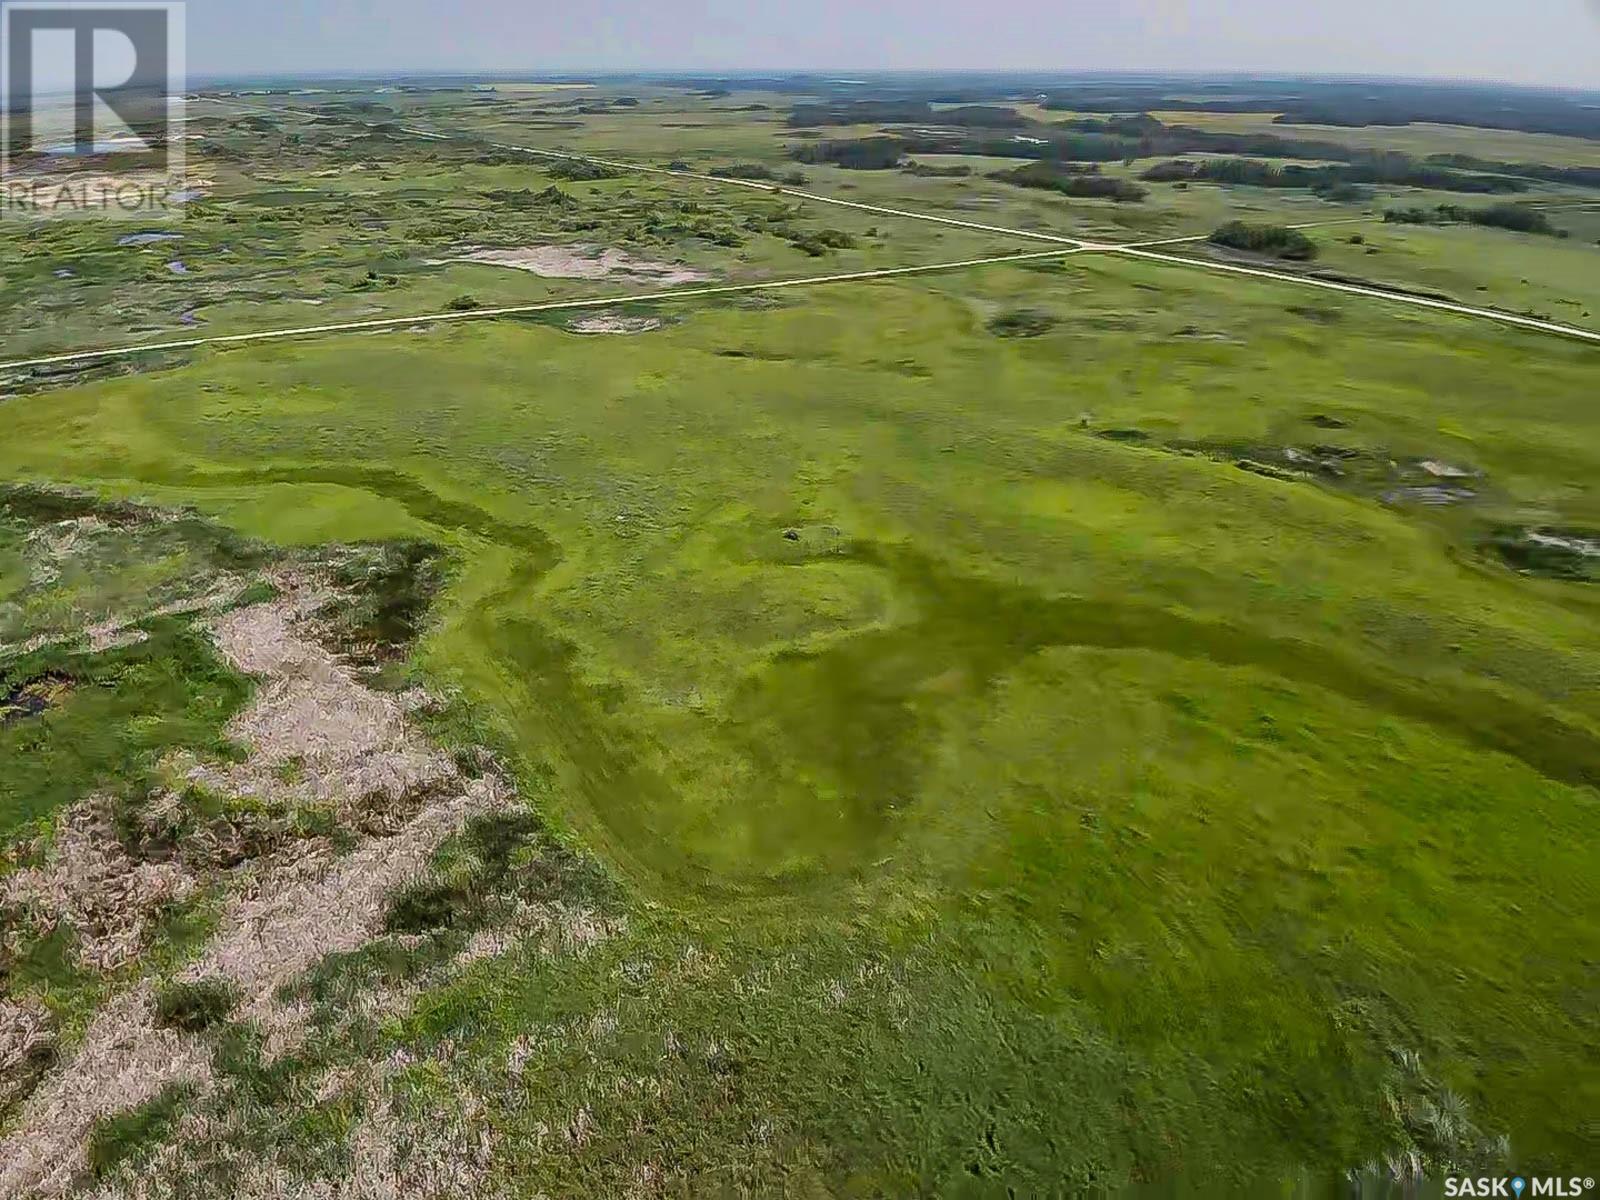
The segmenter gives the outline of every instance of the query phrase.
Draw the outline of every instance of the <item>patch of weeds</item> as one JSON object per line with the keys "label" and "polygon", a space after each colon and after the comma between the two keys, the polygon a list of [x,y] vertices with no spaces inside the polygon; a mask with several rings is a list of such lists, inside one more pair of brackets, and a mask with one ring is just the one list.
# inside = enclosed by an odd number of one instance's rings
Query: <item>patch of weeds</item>
{"label": "patch of weeds", "polygon": [[253,1025],[236,1022],[219,1027],[212,1057],[212,1066],[218,1077],[226,1082],[234,1099],[257,1106],[274,1107],[289,1102],[305,1075],[315,1068],[316,1064],[290,1055],[269,1061],[263,1049],[261,1032]]}
{"label": "patch of weeds", "polygon": [[8,965],[6,981],[7,991],[69,991],[85,985],[93,976],[79,967],[73,953],[76,937],[70,926],[63,922],[41,937],[26,939]]}
{"label": "patch of weeds", "polygon": [[194,1096],[192,1086],[173,1083],[145,1103],[96,1122],[88,1138],[86,1153],[90,1171],[97,1180],[124,1164],[134,1165],[147,1159],[168,1137]]}
{"label": "patch of weeds", "polygon": [[602,876],[584,861],[546,836],[535,816],[524,811],[477,816],[460,834],[446,842],[436,856],[430,878],[402,890],[392,899],[385,921],[386,931],[397,934],[424,934],[447,930],[469,932],[492,922],[502,907],[518,900],[549,901],[598,892]]}
{"label": "patch of weeds", "polygon": [[557,160],[545,168],[546,173],[556,179],[571,182],[588,182],[612,179],[621,177],[621,172],[599,164],[579,159]]}
{"label": "patch of weeds", "polygon": [[122,527],[136,525],[148,519],[151,515],[132,503],[104,501],[86,493],[21,484],[0,484],[0,514],[30,526],[50,525],[92,516],[110,525]]}
{"label": "patch of weeds", "polygon": [[787,171],[780,172],[764,164],[756,163],[738,163],[710,168],[709,174],[714,177],[780,183],[795,187],[805,186],[809,180],[801,171],[792,169]]}
{"label": "patch of weeds", "polygon": [[784,235],[791,245],[812,257],[821,257],[834,250],[855,248],[857,244],[855,238],[847,232],[829,228],[817,230],[797,230],[788,232]]}
{"label": "patch of weeds", "polygon": [[196,981],[171,983],[158,990],[155,1005],[156,1022],[160,1027],[198,1034],[223,1022],[238,1003],[239,991],[232,983],[217,979],[205,979]]}
{"label": "patch of weeds", "polygon": [[987,328],[994,335],[1007,338],[1030,338],[1045,335],[1058,324],[1057,318],[1051,314],[1031,309],[1019,309],[1000,314],[988,322]]}
{"label": "patch of weeds", "polygon": [[1208,241],[1213,244],[1293,261],[1310,261],[1318,255],[1318,246],[1302,232],[1288,227],[1268,224],[1252,224],[1234,220],[1214,230]]}
{"label": "patch of weeds", "polygon": [[257,580],[249,585],[234,598],[231,608],[244,608],[271,602],[279,598],[281,593],[277,587],[267,580]]}
{"label": "patch of weeds", "polygon": [[22,683],[48,677],[71,678],[76,684],[69,692],[55,692],[58,706],[0,727],[0,837],[5,837],[98,789],[124,796],[138,792],[161,755],[180,746],[224,753],[223,726],[247,699],[254,685],[222,663],[208,637],[177,618],[146,622],[147,640],[101,654],[75,654],[53,647],[14,661],[0,677],[0,691],[11,693]]}
{"label": "patch of weeds", "polygon": [[189,781],[175,796],[162,796],[173,802],[152,807],[143,799],[125,799],[118,803],[113,813],[120,840],[133,856],[144,859],[196,856],[207,863],[228,867],[268,854],[289,827],[282,815],[258,799],[221,794]]}
{"label": "patch of weeds", "polygon": [[202,893],[172,906],[152,928],[150,949],[146,953],[145,962],[157,970],[169,971],[190,960],[201,951],[215,933],[220,917],[220,902],[217,896]]}
{"label": "patch of weeds", "polygon": [[438,882],[418,882],[403,889],[391,900],[384,927],[391,933],[420,934],[453,928],[458,918],[468,923],[474,915],[472,899],[465,889],[453,884]]}
{"label": "patch of weeds", "polygon": [[308,1002],[313,1006],[312,1022],[322,1028],[336,1028],[345,1047],[376,1037],[377,1031],[351,1019],[352,1001],[362,993],[401,988],[426,976],[431,971],[449,962],[465,943],[464,936],[449,932],[412,942],[393,937],[380,938],[352,951],[327,955],[297,979],[279,989],[278,997],[283,1003]]}
{"label": "patch of weeds", "polygon": [[343,597],[324,608],[318,615],[343,652],[359,666],[375,672],[398,661],[417,638],[431,604],[447,580],[447,561],[441,548],[427,542],[405,541],[357,547],[336,565],[332,576]]}
{"label": "patch of weeds", "polygon": [[1343,320],[1344,314],[1342,310],[1330,307],[1306,304],[1295,304],[1287,306],[1286,311],[1293,315],[1322,324],[1328,324]]}

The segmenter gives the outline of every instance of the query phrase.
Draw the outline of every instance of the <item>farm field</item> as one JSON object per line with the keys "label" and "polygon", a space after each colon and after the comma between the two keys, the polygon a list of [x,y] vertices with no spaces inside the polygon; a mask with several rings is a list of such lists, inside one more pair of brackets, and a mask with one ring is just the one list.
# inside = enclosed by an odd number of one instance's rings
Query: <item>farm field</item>
{"label": "farm field", "polygon": [[[1592,845],[1600,834],[1600,345],[1403,303],[1408,290],[1600,330],[1594,190],[1546,181],[1506,202],[1536,206],[1569,235],[1383,220],[1385,209],[1505,199],[1393,184],[1334,201],[1295,187],[1141,181],[1150,161],[1106,160],[1094,174],[1146,189],[1137,202],[1081,197],[990,178],[1029,159],[915,151],[892,170],[797,161],[787,94],[623,82],[581,89],[230,95],[193,120],[208,191],[161,242],[89,222],[0,231],[5,360],[179,336],[415,315],[396,328],[8,371],[0,414],[0,880],[0,1018],[28,1034],[0,1071],[0,1194],[266,1195],[381,1176],[436,1195],[1037,1195],[1242,1188],[1309,1195],[1455,1172],[1563,1173],[1600,1147],[1600,940]],[[784,280],[1052,250],[1028,232],[1117,243],[1187,237],[1177,257],[1259,266],[1284,278],[1245,277],[1102,251],[781,290]],[[474,137],[745,176],[759,188],[617,169],[599,179]],[[1284,261],[1203,240],[1228,221],[1306,226],[1315,261]],[[437,313],[616,294],[615,306],[446,322]],[[1492,156],[1533,159],[1553,136],[1500,132]],[[1391,289],[1398,300],[1307,287],[1310,273]],[[750,292],[637,301],[638,294],[727,283]],[[827,140],[890,136],[860,121],[823,128]]]}

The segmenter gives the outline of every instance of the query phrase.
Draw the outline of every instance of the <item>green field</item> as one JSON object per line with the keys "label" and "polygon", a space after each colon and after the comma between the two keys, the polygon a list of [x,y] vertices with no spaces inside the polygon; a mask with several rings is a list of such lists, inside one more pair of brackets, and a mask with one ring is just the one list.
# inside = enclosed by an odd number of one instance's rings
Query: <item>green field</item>
{"label": "green field", "polygon": [[[442,975],[414,942],[334,962],[305,984],[321,1023],[305,1045],[269,1067],[238,1024],[217,1035],[217,1118],[247,1147],[314,1177],[338,1174],[357,1109],[317,1093],[322,1071],[405,1055],[394,1103],[425,1120],[471,1096],[498,1146],[490,1176],[522,1195],[1028,1195],[1299,1183],[1312,1194],[1365,1165],[1568,1174],[1600,1148],[1600,935],[1592,847],[1600,833],[1600,592],[1503,551],[1531,530],[1600,538],[1600,437],[1595,346],[1355,297],[1100,254],[1053,262],[656,305],[662,327],[632,336],[580,337],[552,317],[194,352],[0,404],[0,479],[174,507],[277,550],[410,537],[443,546],[452,567],[409,662],[415,679],[452,697],[434,735],[501,753],[545,848],[588,863],[536,885],[613,912],[623,930],[584,956],[554,957],[529,944]],[[1316,234],[1322,267],[1584,324],[1600,303],[1593,241],[1377,224]],[[1356,211],[1300,195],[1199,187],[1128,207],[1053,199],[995,183],[806,167],[816,190],[1013,225],[1129,237],[1206,232],[1224,217],[1342,219]],[[111,691],[53,719],[125,728],[207,746],[242,685],[210,661],[179,656],[184,671],[146,693],[158,723]],[[809,206],[803,219],[858,235],[821,265],[837,272],[1023,249],[1005,238]],[[649,113],[587,119],[570,144],[661,159],[683,151],[754,160],[782,113],[712,114],[706,130],[651,130]],[[426,312],[460,291],[500,304],[597,289],[463,264],[404,276],[381,310]],[[718,279],[760,282],[821,269],[779,237],[722,247],[659,239]],[[411,163],[360,197],[548,186],[538,169],[506,165],[420,171]],[[729,223],[776,199],[667,180],[571,185],[597,207],[626,192],[658,208],[685,197]],[[133,1171],[188,1095],[165,1094],[101,1135],[106,1172]],[[4,730],[0,829],[38,822],[74,796],[45,797]],[[63,602],[35,589],[8,643],[62,611],[84,623],[127,598],[92,578]],[[134,547],[152,595],[192,570],[203,541]],[[228,1186],[227,1139],[189,1150],[180,1175],[193,1196]],[[393,1009],[357,1021],[325,998],[420,979]],[[207,311],[217,330],[272,327],[290,310],[245,299]],[[249,196],[236,179],[183,232],[212,239]],[[7,354],[66,345],[79,330],[41,326],[7,340]],[[439,873],[488,872],[486,852],[450,844]],[[327,229],[293,253],[361,261]],[[0,548],[10,592],[28,579],[21,549]],[[616,222],[578,236],[648,247]],[[365,311],[349,296],[315,309],[318,321]],[[294,289],[329,286],[294,258]],[[501,861],[494,886],[535,888]],[[1020,311],[1038,337],[1000,337]]]}

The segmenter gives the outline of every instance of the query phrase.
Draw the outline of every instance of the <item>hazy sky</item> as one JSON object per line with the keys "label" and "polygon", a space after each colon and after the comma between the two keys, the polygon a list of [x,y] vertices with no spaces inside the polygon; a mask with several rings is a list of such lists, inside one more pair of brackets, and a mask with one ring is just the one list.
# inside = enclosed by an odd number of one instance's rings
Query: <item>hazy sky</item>
{"label": "hazy sky", "polygon": [[769,68],[966,68],[1254,70],[1503,79],[1536,84],[1600,87],[1600,0],[1122,0],[809,0],[806,4],[750,0],[327,0],[189,0],[190,74],[404,69],[557,71],[602,68],[764,69]]}

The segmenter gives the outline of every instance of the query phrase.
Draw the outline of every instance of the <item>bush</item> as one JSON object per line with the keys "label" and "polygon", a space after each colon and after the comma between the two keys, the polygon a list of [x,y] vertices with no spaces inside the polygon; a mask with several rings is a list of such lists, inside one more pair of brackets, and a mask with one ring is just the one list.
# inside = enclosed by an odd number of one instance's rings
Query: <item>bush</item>
{"label": "bush", "polygon": [[1210,236],[1210,242],[1217,245],[1297,261],[1308,261],[1315,258],[1318,252],[1316,244],[1299,231],[1282,226],[1249,224],[1235,220],[1220,227]]}
{"label": "bush", "polygon": [[816,231],[795,232],[789,235],[788,239],[792,245],[813,257],[819,257],[832,250],[854,248],[857,244],[855,238],[847,232],[829,228]]}
{"label": "bush", "polygon": [[895,137],[872,137],[852,140],[832,140],[795,148],[791,152],[797,160],[810,163],[830,163],[847,169],[868,170],[892,169],[899,166],[905,155],[905,142]]}
{"label": "bush", "polygon": [[1057,319],[1050,314],[1038,310],[1024,309],[1004,313],[991,320],[988,325],[990,332],[1001,337],[1037,337],[1049,332],[1057,323]]}
{"label": "bush", "polygon": [[456,312],[465,312],[474,310],[480,307],[480,302],[474,297],[468,294],[463,294],[452,299],[446,306],[447,311]]}
{"label": "bush", "polygon": [[1415,206],[1385,210],[1384,222],[1407,224],[1433,224],[1459,222],[1506,229],[1512,231],[1564,237],[1564,232],[1552,225],[1544,212],[1522,205],[1511,203],[1501,203],[1478,209],[1472,209],[1452,204],[1441,204],[1431,210]]}
{"label": "bush", "polygon": [[1011,170],[994,173],[991,178],[1017,186],[1057,191],[1065,195],[1081,198],[1102,198],[1122,202],[1142,201],[1148,193],[1146,189],[1126,179],[1100,175],[1095,165],[1036,162]]}
{"label": "bush", "polygon": [[905,164],[901,169],[904,173],[917,177],[940,178],[953,178],[968,177],[973,173],[971,167],[963,165],[939,166],[912,161]]}
{"label": "bush", "polygon": [[546,168],[547,173],[555,178],[571,182],[588,182],[616,178],[620,177],[620,172],[602,165],[578,159],[562,159],[555,162]]}
{"label": "bush", "polygon": [[186,983],[173,983],[158,991],[155,1004],[156,1024],[164,1028],[196,1033],[222,1023],[238,1002],[238,990],[230,983],[216,978]]}

